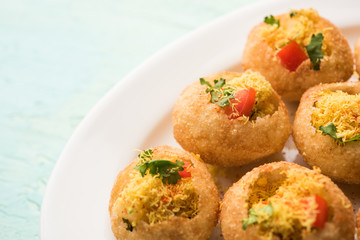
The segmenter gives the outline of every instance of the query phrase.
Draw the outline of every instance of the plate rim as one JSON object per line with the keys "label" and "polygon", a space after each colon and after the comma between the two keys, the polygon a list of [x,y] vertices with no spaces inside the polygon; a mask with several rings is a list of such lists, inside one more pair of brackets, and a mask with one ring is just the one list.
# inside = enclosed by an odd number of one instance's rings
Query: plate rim
{"label": "plate rim", "polygon": [[[40,239],[44,239],[44,235],[46,235],[46,220],[45,220],[49,210],[49,198],[56,185],[56,181],[59,181],[59,177],[64,170],[63,169],[65,160],[71,146],[76,145],[77,139],[80,136],[87,130],[87,126],[96,118],[104,105],[107,105],[113,95],[125,90],[130,86],[135,84],[136,74],[144,69],[154,61],[154,59],[160,58],[170,52],[180,44],[190,41],[195,36],[202,33],[203,31],[207,31],[215,25],[217,24],[221,24],[234,16],[248,11],[250,12],[255,11],[258,7],[263,9],[268,6],[280,4],[285,4],[292,5],[286,0],[276,0],[272,1],[260,0],[260,1],[253,3],[227,13],[188,33],[160,49],[160,50],[144,61],[131,71],[114,85],[91,109],[80,122],[65,145],[55,164],[48,180],[44,194],[42,199],[40,215]],[[353,3],[358,3],[356,0],[347,0],[344,2]],[[303,5],[311,3],[311,0],[303,1]],[[326,0],[320,0],[317,2],[326,2]]]}

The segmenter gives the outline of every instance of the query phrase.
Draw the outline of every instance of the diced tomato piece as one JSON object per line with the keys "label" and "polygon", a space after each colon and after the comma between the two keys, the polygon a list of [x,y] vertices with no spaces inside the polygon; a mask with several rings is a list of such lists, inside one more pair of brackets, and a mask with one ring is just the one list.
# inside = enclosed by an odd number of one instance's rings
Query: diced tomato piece
{"label": "diced tomato piece", "polygon": [[235,119],[241,116],[249,116],[253,107],[255,103],[255,101],[256,91],[252,88],[248,88],[250,89],[244,89],[237,91],[234,95],[234,99],[230,99],[230,103],[225,110],[225,114],[229,115],[229,119]]}
{"label": "diced tomato piece", "polygon": [[179,175],[180,173],[181,178],[184,178],[191,177],[191,172],[189,172],[189,169],[188,169],[190,165],[190,162],[185,162],[185,164],[183,166],[184,170],[182,171],[178,171]]}
{"label": "diced tomato piece", "polygon": [[327,201],[323,198],[317,195],[315,195],[315,200],[317,204],[317,208],[316,210],[318,211],[315,222],[313,224],[314,227],[323,228],[328,218],[328,206]]}
{"label": "diced tomato piece", "polygon": [[302,62],[308,59],[308,57],[304,51],[302,49],[297,43],[297,42],[293,40],[281,49],[276,55],[280,60],[281,64],[287,69],[290,71],[295,71]]}

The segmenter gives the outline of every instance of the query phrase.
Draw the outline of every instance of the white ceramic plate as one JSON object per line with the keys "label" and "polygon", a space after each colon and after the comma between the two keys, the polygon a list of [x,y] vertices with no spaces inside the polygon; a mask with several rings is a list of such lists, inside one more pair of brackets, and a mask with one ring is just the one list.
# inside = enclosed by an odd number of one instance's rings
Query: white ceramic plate
{"label": "white ceramic plate", "polygon": [[[289,1],[281,0],[256,4],[229,14],[186,36],[165,48],[133,71],[106,95],[85,118],[71,138],[58,161],[49,181],[42,205],[40,234],[42,240],[114,239],[110,226],[108,207],[110,192],[116,176],[137,154],[133,149],[143,149],[162,144],[178,146],[172,136],[171,115],[172,107],[183,88],[200,77],[225,70],[237,70],[241,59],[243,47],[250,29],[268,14],[279,14],[294,9],[312,7],[318,10],[320,14],[340,27],[352,46],[360,33],[360,0],[345,0],[339,1],[317,0]],[[286,160],[302,163],[290,138],[284,150]],[[355,204],[359,202],[359,194],[355,186],[341,186]]]}

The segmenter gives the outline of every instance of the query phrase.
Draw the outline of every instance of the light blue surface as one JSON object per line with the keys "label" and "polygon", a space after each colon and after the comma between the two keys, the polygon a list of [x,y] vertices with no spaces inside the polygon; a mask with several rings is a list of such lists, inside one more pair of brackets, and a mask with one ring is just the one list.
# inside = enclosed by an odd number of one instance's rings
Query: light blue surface
{"label": "light blue surface", "polygon": [[162,47],[192,30],[226,13],[257,0],[230,0],[226,1],[206,0],[194,1],[190,0],[176,1],[157,0],[69,1],[64,0],[38,1],[2,1],[0,11],[0,27],[1,31],[0,44],[0,134],[0,239],[39,239],[39,220],[42,197],[52,170],[64,146],[76,127],[93,105],[126,74]]}

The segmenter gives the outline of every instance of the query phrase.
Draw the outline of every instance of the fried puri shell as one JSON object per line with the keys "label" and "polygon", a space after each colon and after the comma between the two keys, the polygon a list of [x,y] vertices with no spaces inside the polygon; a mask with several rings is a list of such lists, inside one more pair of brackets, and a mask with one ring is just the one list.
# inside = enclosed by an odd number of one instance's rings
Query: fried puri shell
{"label": "fried puri shell", "polygon": [[[247,199],[251,191],[251,185],[261,176],[266,174],[268,181],[277,181],[281,172],[291,168],[303,169],[304,173],[311,170],[293,163],[287,162],[273,162],[275,163],[266,164],[256,168],[246,174],[227,191],[224,197],[221,207],[220,220],[222,233],[225,240],[233,240],[237,239],[246,240],[253,240],[268,239],[264,236],[258,234],[259,227],[255,225],[250,226],[244,230],[242,228],[242,221],[248,217]],[[327,221],[324,227],[305,236],[302,236],[304,240],[339,239],[354,239],[354,230],[355,226],[354,219],[354,214],[350,202],[340,189],[328,177],[321,175],[325,182],[324,187],[325,191],[323,197],[327,202],[329,207],[333,212],[333,217]],[[274,236],[274,239],[281,239]]]}
{"label": "fried puri shell", "polygon": [[193,167],[191,171],[193,185],[197,194],[199,195],[198,214],[194,217],[190,219],[176,216],[170,217],[168,221],[164,221],[151,225],[143,221],[138,222],[132,232],[127,231],[122,220],[112,209],[117,199],[130,180],[129,175],[139,161],[136,159],[128,166],[123,170],[118,175],[112,190],[109,205],[109,209],[111,220],[112,231],[117,239],[135,239],[133,240],[150,239],[180,239],[184,240],[193,239],[207,239],[211,234],[217,222],[218,210],[220,201],[218,191],[206,166],[198,157],[183,150],[164,145],[153,148],[153,157],[159,159],[166,159],[166,156],[177,156],[179,160],[192,162]]}
{"label": "fried puri shell", "polygon": [[327,89],[333,91],[340,90],[352,94],[360,93],[360,83],[356,82],[346,82],[344,83],[338,83],[318,85],[308,90],[302,97],[298,108],[296,114],[293,127],[293,137],[300,154],[303,156],[305,161],[311,166],[316,166],[320,168],[322,173],[330,177],[335,180],[348,183],[360,184],[360,141],[349,142],[344,144],[338,144],[332,137],[318,133],[311,123],[311,119],[312,109],[317,98],[317,93]]}
{"label": "fried puri shell", "polygon": [[360,37],[355,44],[354,48],[355,60],[355,64],[357,73],[360,74]]}
{"label": "fried puri shell", "polygon": [[[268,115],[255,121],[247,121],[241,117],[237,119],[229,120],[223,109],[217,105],[209,102],[211,97],[205,92],[206,86],[200,84],[198,80],[187,87],[180,96],[174,107],[173,114],[173,130],[174,136],[178,143],[186,150],[200,155],[203,160],[208,163],[224,166],[238,166],[246,164],[281,151],[290,134],[291,128],[287,110],[280,98],[274,91],[273,100],[277,110],[272,115]],[[240,77],[241,73],[224,72],[203,78],[213,84],[214,79],[224,78],[230,80],[236,77]]]}
{"label": "fried puri shell", "polygon": [[356,232],[358,239],[360,236],[360,208],[357,213],[356,220]]}
{"label": "fried puri shell", "polygon": [[[318,25],[321,29],[332,28],[327,33],[329,37],[328,40],[332,46],[332,53],[327,60],[322,60],[319,71],[312,70],[310,58],[300,64],[296,71],[291,72],[281,65],[280,61],[275,57],[275,52],[259,34],[259,29],[267,24],[263,22],[254,27],[249,34],[247,42],[244,49],[242,65],[244,69],[251,69],[260,72],[272,85],[276,91],[283,99],[291,101],[296,101],[300,100],[302,94],[310,87],[323,83],[330,83],[344,81],[348,80],[353,73],[353,56],[349,45],[339,28],[326,19],[320,17]],[[289,12],[275,17],[282,22],[289,21]]]}

